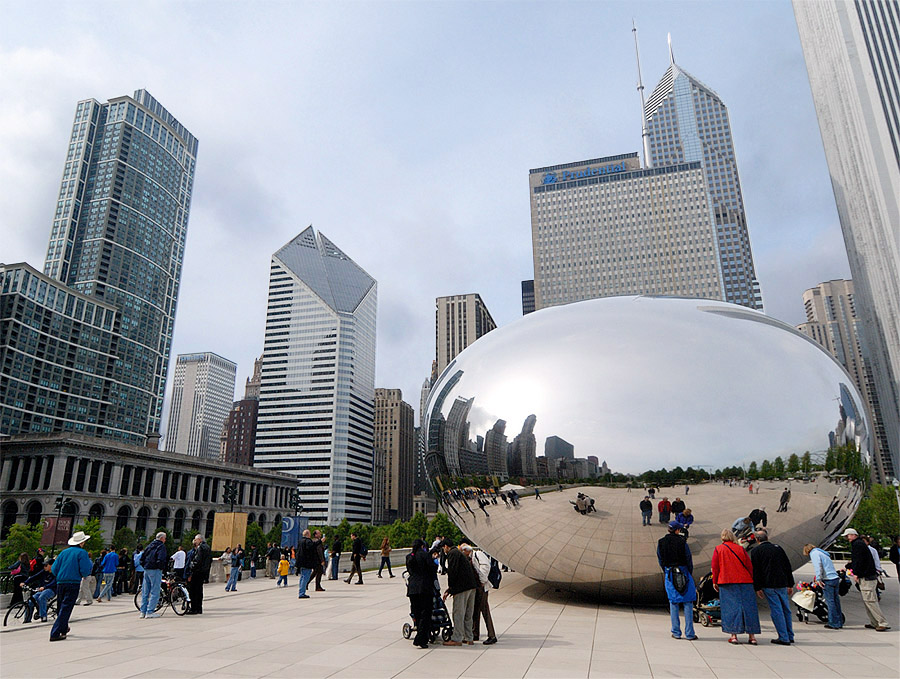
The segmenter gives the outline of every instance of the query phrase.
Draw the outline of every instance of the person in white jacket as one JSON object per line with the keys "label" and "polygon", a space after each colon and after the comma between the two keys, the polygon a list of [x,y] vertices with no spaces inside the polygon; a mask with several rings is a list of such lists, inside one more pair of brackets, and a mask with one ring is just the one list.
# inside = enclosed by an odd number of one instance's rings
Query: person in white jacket
{"label": "person in white jacket", "polygon": [[479,640],[480,632],[480,620],[483,616],[488,637],[483,643],[488,646],[497,643],[497,639],[489,605],[489,593],[492,587],[488,577],[490,572],[491,560],[489,556],[482,551],[474,548],[467,544],[460,544],[460,550],[470,558],[479,578],[480,587],[476,589],[475,612],[473,623],[473,640]]}

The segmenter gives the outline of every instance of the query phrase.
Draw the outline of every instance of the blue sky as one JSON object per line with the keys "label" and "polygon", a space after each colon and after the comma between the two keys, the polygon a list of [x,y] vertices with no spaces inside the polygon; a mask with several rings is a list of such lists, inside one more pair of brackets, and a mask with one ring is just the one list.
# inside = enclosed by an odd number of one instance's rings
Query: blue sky
{"label": "blue sky", "polygon": [[822,281],[850,275],[790,2],[253,2],[132,2],[26,3],[1,0],[0,9],[0,262],[26,261],[41,269],[76,101],[92,97],[102,101],[145,87],[201,140],[172,354],[211,350],[239,363],[238,395],[262,345],[270,254],[312,223],[379,281],[377,386],[398,387],[415,407],[434,352],[434,297],[478,291],[501,326],[521,315],[519,281],[532,277],[528,168],[640,150],[640,122],[631,23],[638,23],[645,86],[650,93],[668,65],[667,33],[671,31],[676,62],[719,94],[729,108],[754,258],[768,314],[794,325],[804,320],[801,292]]}

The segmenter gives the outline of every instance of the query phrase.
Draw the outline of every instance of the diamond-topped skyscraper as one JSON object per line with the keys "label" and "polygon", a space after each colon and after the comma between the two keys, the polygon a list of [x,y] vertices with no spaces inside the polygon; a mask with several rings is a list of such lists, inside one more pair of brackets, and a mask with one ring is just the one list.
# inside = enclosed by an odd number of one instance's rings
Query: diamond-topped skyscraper
{"label": "diamond-topped skyscraper", "polygon": [[648,167],[669,166],[681,163],[700,162],[706,179],[707,190],[715,224],[724,290],[724,300],[762,311],[763,306],[759,283],[754,269],[746,218],[727,107],[716,93],[676,64],[670,47],[670,65],[645,105],[646,128],[649,135],[649,158],[645,159]]}
{"label": "diamond-topped skyscraper", "polygon": [[371,520],[374,419],[377,282],[322,234],[309,227],[272,255],[254,466],[297,475],[304,515],[313,523],[335,524],[345,519],[367,523]]}
{"label": "diamond-topped skyscraper", "polygon": [[120,333],[115,370],[103,399],[109,405],[98,435],[143,443],[145,434],[159,431],[191,199],[198,141],[185,127],[145,90],[137,90],[132,97],[122,95],[103,104],[91,98],[77,103],[44,269],[46,275],[118,309],[117,329]]}

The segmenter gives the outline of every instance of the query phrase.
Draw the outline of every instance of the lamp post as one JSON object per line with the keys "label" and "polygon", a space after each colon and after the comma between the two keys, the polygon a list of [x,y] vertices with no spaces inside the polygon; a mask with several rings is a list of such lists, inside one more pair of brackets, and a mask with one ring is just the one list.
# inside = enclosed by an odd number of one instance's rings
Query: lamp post
{"label": "lamp post", "polygon": [[895,492],[895,497],[897,498],[898,506],[898,513],[900,513],[900,480],[896,476],[892,482]]}
{"label": "lamp post", "polygon": [[237,483],[233,481],[227,481],[224,483],[223,494],[223,501],[226,503],[230,503],[230,512],[233,513],[238,491]]}
{"label": "lamp post", "polygon": [[65,500],[65,495],[61,494],[56,499],[57,521],[54,527],[53,536],[53,543],[51,547],[51,559],[55,553],[56,539],[62,510]]}
{"label": "lamp post", "polygon": [[291,491],[290,501],[289,506],[295,511],[295,516],[299,516],[299,514],[303,511],[304,507],[301,503],[300,496],[299,487]]}

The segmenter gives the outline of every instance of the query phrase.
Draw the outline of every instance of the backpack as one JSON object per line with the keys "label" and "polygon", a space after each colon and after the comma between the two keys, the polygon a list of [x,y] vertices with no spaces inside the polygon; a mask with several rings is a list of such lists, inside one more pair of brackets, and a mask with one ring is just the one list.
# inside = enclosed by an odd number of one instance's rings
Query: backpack
{"label": "backpack", "polygon": [[363,558],[367,557],[368,553],[368,549],[367,545],[363,543],[360,550],[360,554]]}
{"label": "backpack", "polygon": [[491,557],[490,564],[490,570],[488,576],[488,580],[492,586],[493,589],[498,589],[502,578],[502,574],[497,560]]}

